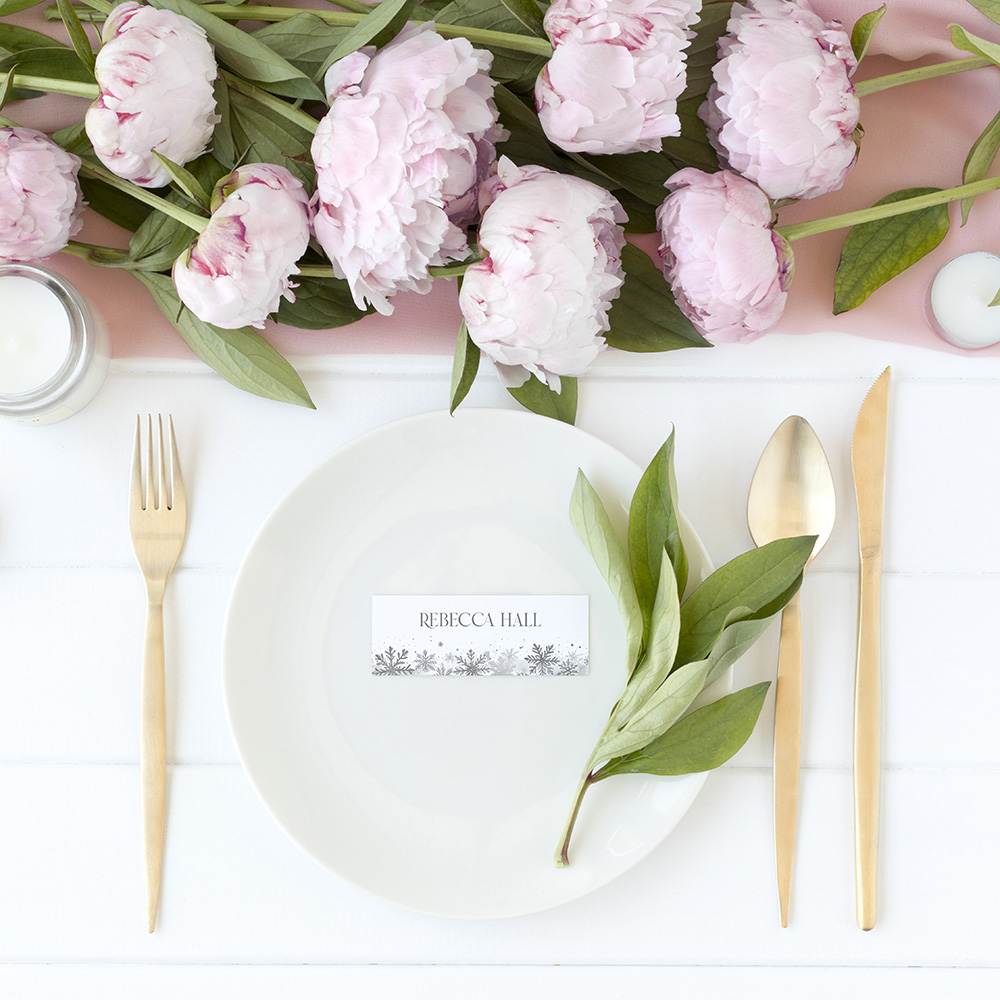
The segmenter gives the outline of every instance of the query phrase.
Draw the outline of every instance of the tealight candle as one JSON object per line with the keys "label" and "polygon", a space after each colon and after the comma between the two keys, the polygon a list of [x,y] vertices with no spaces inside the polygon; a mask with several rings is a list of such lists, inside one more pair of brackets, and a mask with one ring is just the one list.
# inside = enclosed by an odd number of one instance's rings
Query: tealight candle
{"label": "tealight candle", "polygon": [[26,423],[50,423],[70,416],[91,400],[103,383],[109,366],[108,332],[103,322],[77,290],[63,277],[44,268],[27,264],[0,264],[0,415]]}
{"label": "tealight candle", "polygon": [[1000,343],[1000,305],[990,306],[1000,290],[1000,256],[984,251],[977,251],[958,256],[947,263],[938,271],[931,288],[930,305],[939,332],[947,341],[960,348],[977,349]]}

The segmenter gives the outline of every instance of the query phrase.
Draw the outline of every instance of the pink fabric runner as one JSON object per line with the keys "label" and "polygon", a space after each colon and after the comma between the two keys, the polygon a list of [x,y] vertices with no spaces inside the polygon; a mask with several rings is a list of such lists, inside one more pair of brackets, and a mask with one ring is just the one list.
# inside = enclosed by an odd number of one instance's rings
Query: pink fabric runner
{"label": "pink fabric runner", "polygon": [[[866,96],[862,101],[863,149],[857,165],[841,192],[783,209],[781,223],[818,218],[869,206],[892,191],[915,186],[951,187],[960,183],[963,162],[974,139],[1000,108],[1000,70],[989,67]],[[831,313],[834,277],[843,231],[808,238],[795,242],[796,269],[786,312],[777,330],[798,334],[826,329],[960,353],[935,334],[926,315],[929,286],[937,269],[954,256],[972,250],[1000,251],[1000,192],[979,196],[967,226],[960,229],[956,206],[952,208],[952,232],[932,254],[881,289],[859,308],[836,318]],[[327,331],[304,331],[269,323],[264,335],[284,354],[394,353],[435,354],[451,352],[460,320],[453,281],[438,281],[430,296],[398,295],[393,317],[370,316],[350,326]],[[983,37],[1000,42],[1000,27],[963,0],[887,0],[887,12],[857,78],[866,79],[907,68],[901,60],[921,65],[964,56],[951,46],[948,24],[954,22]],[[190,351],[137,282],[116,270],[95,268],[65,255],[57,255],[47,263],[70,277],[101,309],[111,329],[114,356],[190,357]],[[25,124],[51,130],[80,120],[87,102],[69,98],[48,98],[9,107],[9,116]],[[849,30],[859,16],[879,5],[877,0],[814,0],[815,8],[826,17],[839,18]],[[128,235],[90,212],[80,240],[122,246]],[[35,30],[58,30],[32,20]],[[1000,354],[1000,345],[977,353]]]}

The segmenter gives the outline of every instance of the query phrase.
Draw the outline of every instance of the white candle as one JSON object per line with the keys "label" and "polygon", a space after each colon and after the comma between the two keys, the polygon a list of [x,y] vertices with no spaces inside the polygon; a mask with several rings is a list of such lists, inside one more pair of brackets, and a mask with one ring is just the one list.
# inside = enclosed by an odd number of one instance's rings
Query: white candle
{"label": "white candle", "polygon": [[943,266],[936,275],[931,290],[931,308],[941,336],[955,346],[973,349],[986,347],[1000,342],[1000,305],[990,306],[1000,289],[1000,256],[988,252],[980,251],[958,256]]}
{"label": "white candle", "polygon": [[66,362],[71,346],[71,325],[68,313],[54,292],[39,281],[20,275],[0,275],[0,394],[15,395],[29,392],[43,385],[55,376]]}

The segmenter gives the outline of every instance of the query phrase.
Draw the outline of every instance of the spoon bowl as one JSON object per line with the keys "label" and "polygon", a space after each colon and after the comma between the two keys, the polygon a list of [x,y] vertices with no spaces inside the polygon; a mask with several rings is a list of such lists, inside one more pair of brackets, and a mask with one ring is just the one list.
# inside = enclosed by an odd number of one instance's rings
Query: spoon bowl
{"label": "spoon bowl", "polygon": [[[817,539],[806,565],[814,559],[830,537],[835,520],[836,504],[833,477],[825,452],[810,424],[801,416],[790,416],[779,426],[764,449],[751,483],[748,500],[748,528],[757,547],[778,539],[813,534]],[[775,687],[774,750],[774,832],[780,920],[783,927],[788,925],[796,830],[801,738],[802,669],[801,630],[799,595],[795,594],[782,611],[777,680]]]}

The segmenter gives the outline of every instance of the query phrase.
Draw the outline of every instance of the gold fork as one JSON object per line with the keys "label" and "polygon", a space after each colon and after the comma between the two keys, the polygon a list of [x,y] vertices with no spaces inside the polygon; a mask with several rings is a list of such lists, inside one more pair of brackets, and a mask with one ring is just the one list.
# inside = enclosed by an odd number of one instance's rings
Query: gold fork
{"label": "gold fork", "polygon": [[141,694],[140,771],[148,931],[154,931],[158,902],[162,857],[166,776],[166,737],[163,620],[163,600],[167,582],[182,548],[186,526],[186,502],[172,419],[168,416],[170,449],[168,478],[162,416],[158,416],[158,448],[154,465],[153,421],[149,415],[144,477],[141,415],[137,419],[129,499],[129,526],[134,551],[146,584],[147,602]]}

